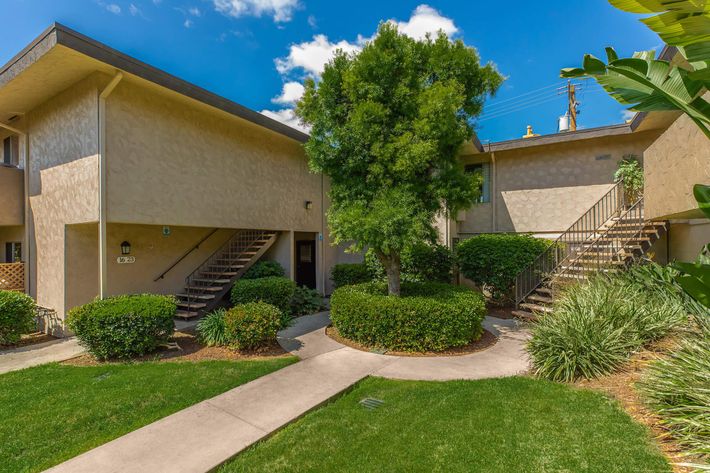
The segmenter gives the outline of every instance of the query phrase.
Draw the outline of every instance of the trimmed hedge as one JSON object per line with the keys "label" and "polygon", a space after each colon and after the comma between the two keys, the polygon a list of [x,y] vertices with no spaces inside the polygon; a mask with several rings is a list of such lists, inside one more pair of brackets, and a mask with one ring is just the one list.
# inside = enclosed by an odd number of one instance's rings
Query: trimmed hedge
{"label": "trimmed hedge", "polygon": [[276,340],[277,333],[281,325],[282,313],[276,306],[263,302],[254,302],[236,305],[224,314],[225,335],[230,346],[240,350],[253,350],[270,341]]}
{"label": "trimmed hedge", "polygon": [[336,288],[355,284],[359,284],[371,281],[372,278],[367,266],[363,263],[341,263],[334,266],[331,273],[331,278]]}
{"label": "trimmed hedge", "polygon": [[[453,257],[451,251],[445,246],[437,244],[429,244],[423,242],[404,249],[401,254],[401,278],[403,282],[433,282],[450,283],[452,279]],[[386,276],[384,267],[374,251],[370,248],[365,255],[365,263],[373,280],[384,280]]]}
{"label": "trimmed hedge", "polygon": [[485,287],[490,290],[493,299],[500,299],[509,295],[517,274],[525,268],[543,252],[552,245],[551,241],[532,237],[528,235],[506,234],[482,234],[463,241],[456,247],[456,259],[460,270],[463,275],[481,287]]}
{"label": "trimmed hedge", "polygon": [[283,277],[285,274],[285,270],[278,262],[274,261],[265,260],[256,262],[242,277],[242,279],[255,279],[269,277]]}
{"label": "trimmed hedge", "polygon": [[174,318],[177,308],[174,298],[167,296],[145,294],[143,295],[127,295],[98,300],[73,309],[68,313],[67,323],[69,327],[92,355],[101,360],[139,356],[149,353],[168,341],[174,330]]}
{"label": "trimmed hedge", "polygon": [[35,304],[34,300],[30,297],[23,293],[11,291],[0,291],[0,345],[7,344],[13,344],[19,341],[22,334],[31,332],[34,328]]}
{"label": "trimmed hedge", "polygon": [[336,289],[331,297],[331,320],[342,336],[368,346],[400,351],[440,351],[452,347],[465,345],[479,338],[483,331],[481,323],[486,313],[484,297],[480,294],[464,287],[438,283],[402,283],[402,295],[398,297],[388,296],[386,283],[366,283]]}
{"label": "trimmed hedge", "polygon": [[254,302],[264,302],[272,305],[278,308],[282,314],[282,326],[286,326],[290,320],[291,303],[296,289],[296,283],[287,278],[283,277],[267,277],[255,279],[240,279],[234,285],[231,291],[231,299],[234,304],[244,304]]}

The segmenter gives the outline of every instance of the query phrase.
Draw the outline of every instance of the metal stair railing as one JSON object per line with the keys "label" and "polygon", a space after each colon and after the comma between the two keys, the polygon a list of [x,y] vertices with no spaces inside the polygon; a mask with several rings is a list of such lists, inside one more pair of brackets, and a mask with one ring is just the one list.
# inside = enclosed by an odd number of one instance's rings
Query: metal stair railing
{"label": "metal stair railing", "polygon": [[640,198],[630,207],[622,213],[616,223],[603,232],[593,241],[587,244],[584,249],[568,262],[554,275],[555,279],[570,273],[580,273],[577,277],[581,279],[585,273],[594,273],[603,271],[616,266],[615,262],[623,262],[619,265],[626,265],[627,256],[621,257],[630,246],[631,242],[643,236],[643,231],[646,226],[643,214],[643,198]]}
{"label": "metal stair railing", "polygon": [[553,242],[553,244],[517,275],[515,283],[515,299],[516,307],[529,295],[553,274],[555,270],[572,256],[578,253],[583,244],[594,239],[599,233],[603,225],[615,217],[621,215],[625,204],[623,181],[619,181],[587,211]]}
{"label": "metal stair railing", "polygon": [[[235,264],[236,260],[245,255],[246,251],[254,246],[258,240],[262,239],[268,232],[264,230],[241,230],[236,232],[226,243],[212,254],[185,279],[185,293],[189,312],[192,305],[201,301],[196,297],[201,292],[194,287],[213,287],[216,285],[226,285],[217,283],[216,281],[225,279],[226,273],[235,272],[229,267]],[[202,274],[206,272],[216,273],[211,278],[205,278]],[[211,282],[196,281],[198,279],[211,279],[215,282]],[[219,267],[223,267],[222,271],[207,271]],[[226,260],[230,263],[218,263],[218,260]],[[232,280],[231,275],[227,279]]]}

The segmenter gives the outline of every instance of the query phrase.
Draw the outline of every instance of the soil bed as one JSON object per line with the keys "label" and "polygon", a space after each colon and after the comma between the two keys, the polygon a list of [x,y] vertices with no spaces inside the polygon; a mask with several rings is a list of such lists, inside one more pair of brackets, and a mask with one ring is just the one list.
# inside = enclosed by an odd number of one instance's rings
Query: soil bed
{"label": "soil bed", "polygon": [[[180,349],[169,347],[161,348],[156,352],[140,357],[131,359],[132,362],[149,361],[191,361],[189,362],[212,360],[252,360],[272,358],[287,357],[291,355],[280,347],[276,340],[256,350],[250,351],[239,351],[224,347],[208,347],[198,341],[194,333],[190,330],[175,332],[170,342],[176,342]],[[62,363],[74,366],[94,366],[112,362],[101,362],[97,360],[90,354],[84,354],[66,361]],[[120,362],[119,359],[113,362]]]}
{"label": "soil bed", "polygon": [[[489,331],[484,329],[482,335],[479,339],[464,346],[458,347],[453,347],[442,351],[434,352],[408,352],[392,351],[386,350],[383,354],[394,356],[419,357],[463,356],[490,348],[497,342],[498,338]],[[383,351],[375,347],[369,347],[345,338],[340,335],[335,327],[331,325],[326,328],[326,335],[341,344],[361,351],[382,353]]]}

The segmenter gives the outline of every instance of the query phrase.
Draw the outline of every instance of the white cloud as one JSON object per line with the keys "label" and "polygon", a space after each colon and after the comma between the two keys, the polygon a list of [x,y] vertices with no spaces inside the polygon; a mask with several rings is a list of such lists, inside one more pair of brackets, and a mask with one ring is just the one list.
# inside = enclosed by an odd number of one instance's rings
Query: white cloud
{"label": "white cloud", "polygon": [[631,120],[635,117],[636,113],[636,112],[628,110],[622,110],[621,112],[621,116],[624,122],[627,122]]}
{"label": "white cloud", "polygon": [[111,3],[113,4],[107,4],[105,7],[108,11],[114,14],[118,15],[121,13],[121,9],[119,5],[115,4]]}
{"label": "white cloud", "polygon": [[456,34],[459,30],[452,19],[442,16],[438,11],[426,4],[422,4],[417,7],[408,21],[401,22],[391,21],[398,25],[399,31],[415,39],[423,39],[428,33],[435,34],[440,30],[450,36]]}
{"label": "white cloud", "polygon": [[316,27],[317,29],[317,20],[315,16],[313,15],[309,15],[307,19],[307,21],[310,27],[315,29]]}
{"label": "white cloud", "polygon": [[282,109],[276,111],[266,110],[262,110],[261,113],[266,116],[273,119],[283,123],[291,127],[299,130],[305,133],[309,133],[310,129],[302,124],[300,122],[293,109]]}
{"label": "white cloud", "polygon": [[286,74],[296,69],[303,69],[307,74],[319,76],[323,72],[325,64],[331,59],[337,49],[341,49],[346,52],[358,51],[362,48],[358,45],[344,40],[336,43],[330,42],[327,36],[321,34],[314,36],[312,41],[295,44],[290,45],[288,57],[283,58],[279,58],[275,60],[277,70],[282,74]]}
{"label": "white cloud", "polygon": [[282,104],[295,104],[303,95],[305,90],[303,85],[298,82],[292,81],[284,84],[283,86],[281,95],[273,98],[272,101],[273,103]]}
{"label": "white cloud", "polygon": [[291,20],[294,12],[300,5],[299,0],[213,0],[214,7],[220,13],[237,18],[245,16],[251,16],[260,17],[264,15],[272,16],[275,22],[287,22]]}
{"label": "white cloud", "polygon": [[185,28],[191,28],[193,25],[194,24],[192,20],[186,18],[183,24]]}
{"label": "white cloud", "polygon": [[199,8],[195,7],[191,7],[188,9],[188,13],[193,16],[200,17],[202,13],[201,12]]}

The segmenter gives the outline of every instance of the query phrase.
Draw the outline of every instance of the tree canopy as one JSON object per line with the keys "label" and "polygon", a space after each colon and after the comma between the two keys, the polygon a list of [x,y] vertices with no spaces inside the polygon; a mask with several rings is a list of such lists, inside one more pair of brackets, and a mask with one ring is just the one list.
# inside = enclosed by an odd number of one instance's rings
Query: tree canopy
{"label": "tree canopy", "polygon": [[329,227],[335,243],[350,242],[354,249],[374,248],[387,270],[391,294],[399,294],[399,253],[408,245],[435,238],[434,221],[437,214],[450,214],[470,206],[477,196],[476,176],[466,174],[457,157],[462,144],[473,137],[472,121],[482,110],[484,99],[498,89],[504,79],[492,64],[481,65],[477,52],[459,40],[452,41],[443,33],[418,41],[398,32],[396,24],[382,23],[376,36],[358,53],[337,52],[327,65],[319,81],[306,80],[304,96],[297,106],[297,115],[312,128],[306,150],[312,170],[329,175],[331,206],[328,212]]}

